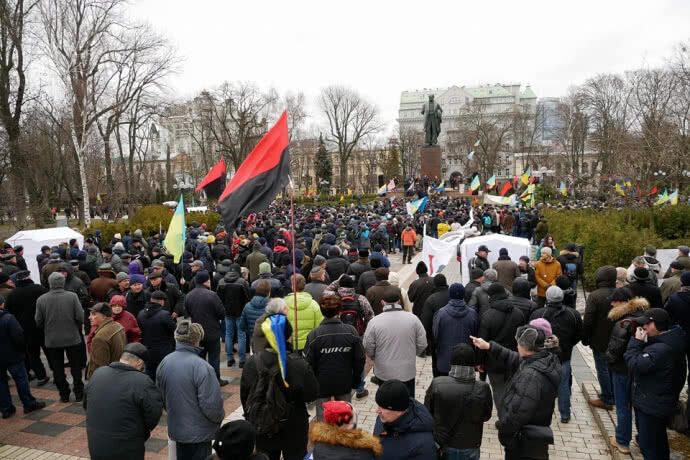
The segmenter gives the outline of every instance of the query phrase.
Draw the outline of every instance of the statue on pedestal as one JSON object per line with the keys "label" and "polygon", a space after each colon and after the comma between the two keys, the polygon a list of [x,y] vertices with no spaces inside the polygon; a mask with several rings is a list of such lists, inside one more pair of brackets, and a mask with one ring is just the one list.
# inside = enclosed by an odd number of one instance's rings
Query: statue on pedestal
{"label": "statue on pedestal", "polygon": [[424,117],[425,145],[430,146],[436,145],[438,141],[438,136],[441,130],[442,116],[443,111],[440,105],[434,101],[434,94],[429,95],[429,100],[423,106],[421,112]]}

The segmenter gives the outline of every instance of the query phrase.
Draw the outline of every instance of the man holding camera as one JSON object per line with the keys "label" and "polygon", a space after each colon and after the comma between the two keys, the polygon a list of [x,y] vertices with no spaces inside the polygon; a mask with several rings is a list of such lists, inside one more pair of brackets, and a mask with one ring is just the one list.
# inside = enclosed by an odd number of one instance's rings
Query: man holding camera
{"label": "man holding camera", "polygon": [[686,370],[684,360],[684,353],[686,346],[686,337],[682,329],[677,325],[671,326],[669,314],[663,309],[651,308],[635,320],[640,326],[636,330],[634,338],[631,338],[624,356],[627,367],[633,379],[632,400],[635,411],[638,434],[638,444],[645,458],[669,458],[669,448],[666,430],[666,420],[675,413],[679,394],[684,384]]}

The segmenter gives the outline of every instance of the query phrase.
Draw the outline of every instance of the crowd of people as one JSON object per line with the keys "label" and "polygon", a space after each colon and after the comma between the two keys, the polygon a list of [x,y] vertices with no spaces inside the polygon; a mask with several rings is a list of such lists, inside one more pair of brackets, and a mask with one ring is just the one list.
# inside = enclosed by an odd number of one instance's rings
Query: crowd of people
{"label": "crowd of people", "polygon": [[[41,387],[53,379],[62,402],[81,401],[85,409],[89,452],[93,459],[144,458],[144,443],[166,409],[168,435],[179,459],[407,459],[478,459],[485,425],[496,407],[498,437],[507,458],[547,458],[556,401],[561,424],[571,421],[571,355],[579,341],[593,349],[601,395],[590,404],[617,413],[616,436],[609,442],[622,453],[629,453],[633,411],[638,431],[637,442],[646,458],[668,458],[666,420],[674,415],[690,361],[690,249],[681,245],[677,258],[663,274],[651,245],[627,267],[604,266],[597,270],[597,289],[587,296],[584,317],[575,307],[583,266],[579,247],[571,242],[559,251],[545,221],[536,209],[476,208],[460,200],[443,199],[412,218],[394,200],[358,207],[298,207],[295,234],[287,230],[286,211],[280,204],[263,214],[248,216],[234,233],[191,223],[180,264],[164,248],[165,235],[126,231],[105,242],[100,232],[88,235],[81,248],[76,240],[43,249],[37,258],[40,274],[28,271],[21,247],[3,246],[0,280],[0,404],[3,419],[14,415],[7,374],[14,380],[25,414],[46,406],[31,395],[30,381]],[[515,261],[504,247],[493,265],[488,262],[489,247],[482,246],[462,267],[471,275],[469,284],[449,283],[443,273],[430,276],[424,261],[415,266],[416,278],[407,288],[392,267],[390,255],[399,251],[410,264],[424,233],[439,237],[470,222],[477,233],[500,232],[531,239],[538,247],[536,261],[523,256]],[[224,424],[220,354],[224,343],[228,367],[241,369],[240,397],[246,420]],[[379,386],[374,396],[378,417],[372,434],[359,429],[352,400],[370,397],[364,383],[367,357],[372,363],[371,381]],[[417,357],[430,357],[434,378],[424,394],[416,394]],[[317,419],[311,423],[307,405],[314,403]]]}

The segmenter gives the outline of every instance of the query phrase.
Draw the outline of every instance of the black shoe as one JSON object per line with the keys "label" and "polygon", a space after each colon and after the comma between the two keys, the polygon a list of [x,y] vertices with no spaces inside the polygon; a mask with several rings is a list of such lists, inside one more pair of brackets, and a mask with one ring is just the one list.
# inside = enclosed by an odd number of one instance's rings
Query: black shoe
{"label": "black shoe", "polygon": [[70,401],[70,395],[68,394],[66,395],[60,395],[60,402],[65,403],[69,403]]}
{"label": "black shoe", "polygon": [[46,407],[46,403],[42,401],[36,401],[34,405],[27,407],[24,408],[24,413],[25,415],[38,410],[42,409]]}
{"label": "black shoe", "polygon": [[79,394],[75,393],[75,401],[78,402],[82,402],[83,398],[83,394],[81,393]]}
{"label": "black shoe", "polygon": [[229,381],[222,379],[219,380],[219,385],[222,387],[228,385],[229,383]]}
{"label": "black shoe", "polygon": [[12,406],[11,406],[10,410],[7,411],[2,413],[2,419],[6,419],[12,416],[16,413],[16,407]]}
{"label": "black shoe", "polygon": [[561,423],[565,424],[569,423],[569,422],[571,418],[569,417],[562,417],[561,419]]}
{"label": "black shoe", "polygon": [[360,392],[357,392],[355,396],[358,400],[366,397],[369,395],[369,391],[366,389],[365,389]]}
{"label": "black shoe", "polygon": [[227,367],[230,368],[234,366],[235,362],[234,358],[233,360],[231,360],[227,361]]}
{"label": "black shoe", "polygon": [[43,386],[47,384],[50,380],[50,378],[46,376],[46,377],[38,379],[37,382],[37,386]]}
{"label": "black shoe", "polygon": [[246,362],[240,361],[238,366],[241,370],[244,367],[245,363]]}

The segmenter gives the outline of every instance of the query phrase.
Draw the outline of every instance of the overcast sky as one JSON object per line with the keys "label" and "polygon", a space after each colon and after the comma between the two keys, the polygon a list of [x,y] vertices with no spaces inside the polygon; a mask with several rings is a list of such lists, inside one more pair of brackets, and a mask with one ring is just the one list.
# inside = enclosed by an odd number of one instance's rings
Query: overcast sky
{"label": "overcast sky", "polygon": [[445,86],[516,82],[530,85],[539,97],[563,95],[570,86],[598,73],[619,72],[644,66],[660,66],[672,55],[674,44],[690,38],[690,0],[595,0],[561,1],[557,0],[409,1],[368,0],[322,1],[134,0],[132,14],[148,21],[175,44],[183,60],[181,72],[170,81],[176,95],[187,97],[204,88],[211,88],[224,81],[252,81],[263,87],[273,86],[280,91],[302,90],[310,100],[309,111],[316,111],[315,100],[321,88],[331,84],[342,84],[354,88],[378,106],[389,131],[393,129],[401,91]]}

